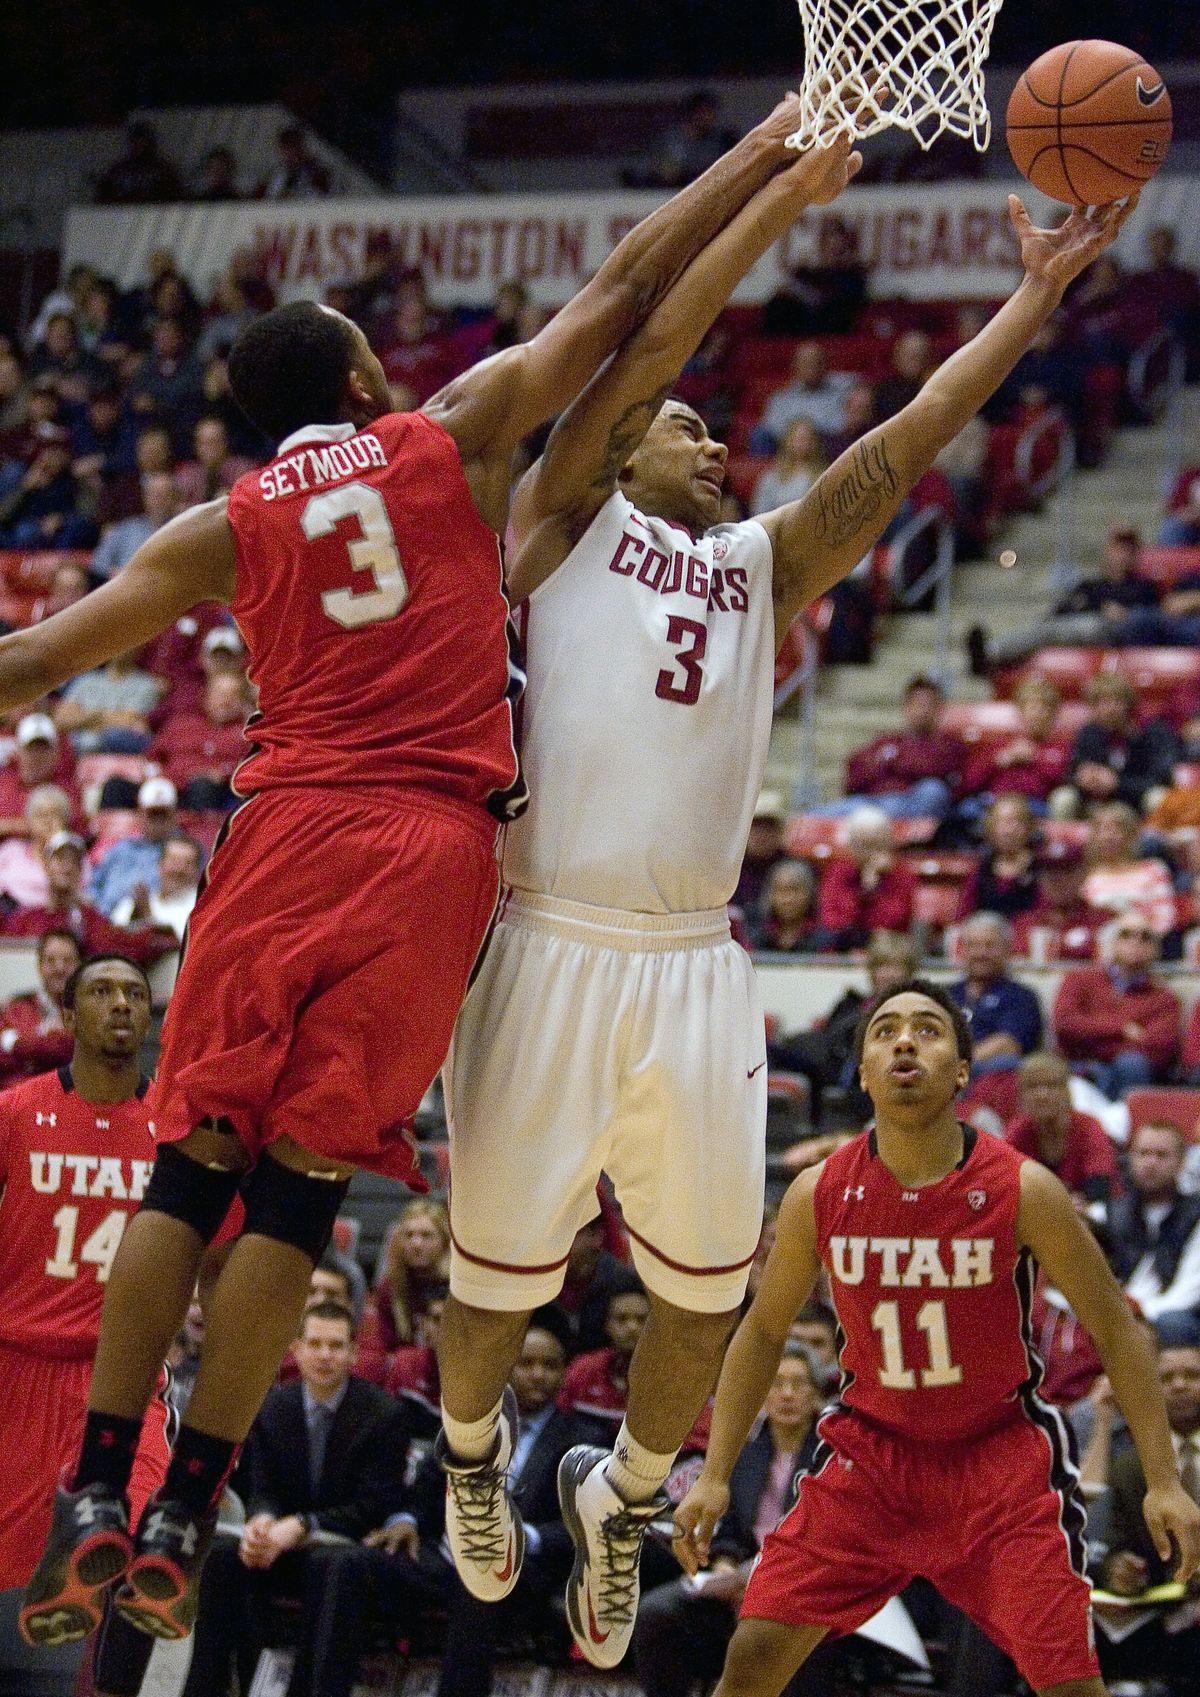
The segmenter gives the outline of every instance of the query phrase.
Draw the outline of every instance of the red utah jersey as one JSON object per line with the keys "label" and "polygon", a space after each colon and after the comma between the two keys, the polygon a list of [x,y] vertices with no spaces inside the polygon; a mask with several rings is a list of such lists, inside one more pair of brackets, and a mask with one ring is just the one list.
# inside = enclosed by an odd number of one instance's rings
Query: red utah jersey
{"label": "red utah jersey", "polygon": [[97,1345],[105,1285],[126,1225],[143,1197],[153,1164],[153,1137],[145,1095],[149,1082],[143,1079],[135,1097],[120,1103],[93,1103],[76,1094],[68,1066],[8,1088],[0,1098],[0,1344],[55,1358],[91,1358]]}
{"label": "red utah jersey", "polygon": [[1020,1170],[1025,1158],[1003,1141],[966,1126],[963,1161],[938,1183],[906,1191],[876,1152],[874,1131],[863,1133],[826,1160],[814,1196],[818,1251],[828,1271],[841,1332],[841,1403],[907,1438],[956,1440],[997,1428],[1027,1403],[1040,1382],[1043,1367],[1031,1348],[1029,1319],[1035,1270],[1031,1254],[1018,1245],[1016,1233]]}
{"label": "red utah jersey", "polygon": [[428,789],[484,807],[501,820],[516,816],[524,799],[513,740],[513,706],[523,684],[503,584],[498,542],[474,508],[456,444],[446,431],[420,413],[385,415],[360,432],[349,425],[310,426],[285,439],[271,464],[238,480],[227,506],[237,548],[237,592],[231,610],[245,640],[260,706],[246,729],[252,748],[235,781],[242,795],[275,786],[396,785]]}

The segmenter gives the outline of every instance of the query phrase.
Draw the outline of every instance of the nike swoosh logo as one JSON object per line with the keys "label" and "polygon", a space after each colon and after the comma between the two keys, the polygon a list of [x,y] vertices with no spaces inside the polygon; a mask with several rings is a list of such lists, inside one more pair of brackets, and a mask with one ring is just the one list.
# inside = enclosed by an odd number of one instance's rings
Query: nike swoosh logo
{"label": "nike swoosh logo", "polygon": [[592,1641],[597,1644],[603,1644],[610,1635],[610,1631],[600,1632],[595,1616],[590,1595],[588,1601],[588,1617],[589,1635]]}
{"label": "nike swoosh logo", "polygon": [[1151,89],[1146,89],[1140,76],[1136,77],[1136,93],[1139,103],[1145,107],[1153,106],[1160,98],[1165,90],[1165,84],[1161,81]]}
{"label": "nike swoosh logo", "polygon": [[514,1540],[510,1533],[507,1550],[505,1565],[503,1569],[496,1572],[494,1576],[498,1583],[505,1583],[512,1575],[514,1562]]}
{"label": "nike swoosh logo", "polygon": [[758,1064],[755,1068],[747,1070],[747,1078],[749,1079],[756,1075],[756,1073],[766,1065],[766,1060]]}

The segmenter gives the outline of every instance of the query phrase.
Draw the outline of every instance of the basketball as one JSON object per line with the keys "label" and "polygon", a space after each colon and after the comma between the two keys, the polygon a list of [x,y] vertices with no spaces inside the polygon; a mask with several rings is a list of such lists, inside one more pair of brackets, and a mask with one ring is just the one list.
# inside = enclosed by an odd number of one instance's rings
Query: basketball
{"label": "basketball", "polygon": [[1009,102],[1006,120],[1008,148],[1019,171],[1036,187],[1055,200],[1075,205],[1102,205],[1137,192],[1162,167],[1172,132],[1172,106],[1162,78],[1138,52],[1106,40],[1066,42],[1042,55],[1021,76]]}

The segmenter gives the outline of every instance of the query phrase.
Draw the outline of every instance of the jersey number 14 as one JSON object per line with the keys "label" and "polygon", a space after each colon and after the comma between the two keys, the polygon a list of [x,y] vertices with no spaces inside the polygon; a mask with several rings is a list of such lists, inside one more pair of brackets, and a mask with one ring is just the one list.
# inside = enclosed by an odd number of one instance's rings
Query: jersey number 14
{"label": "jersey number 14", "polygon": [[[930,1300],[922,1305],[915,1317],[917,1328],[924,1333],[928,1365],[919,1369],[919,1384],[923,1388],[952,1386],[962,1382],[962,1367],[951,1361],[945,1302]],[[880,1301],[872,1312],[871,1327],[880,1334],[882,1353],[879,1383],[887,1389],[906,1390],[917,1389],[918,1370],[906,1365],[899,1304],[894,1301]]]}

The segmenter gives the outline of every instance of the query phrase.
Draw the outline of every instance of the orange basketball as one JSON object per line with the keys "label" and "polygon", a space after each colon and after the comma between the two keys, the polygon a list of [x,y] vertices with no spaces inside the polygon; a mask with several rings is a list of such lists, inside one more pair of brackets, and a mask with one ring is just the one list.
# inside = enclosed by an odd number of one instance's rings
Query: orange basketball
{"label": "orange basketball", "polygon": [[1008,147],[1018,170],[1043,193],[1066,204],[1101,205],[1134,193],[1163,165],[1172,132],[1172,106],[1162,79],[1138,52],[1104,40],[1066,42],[1042,55],[1022,74],[1008,105],[1006,123]]}

